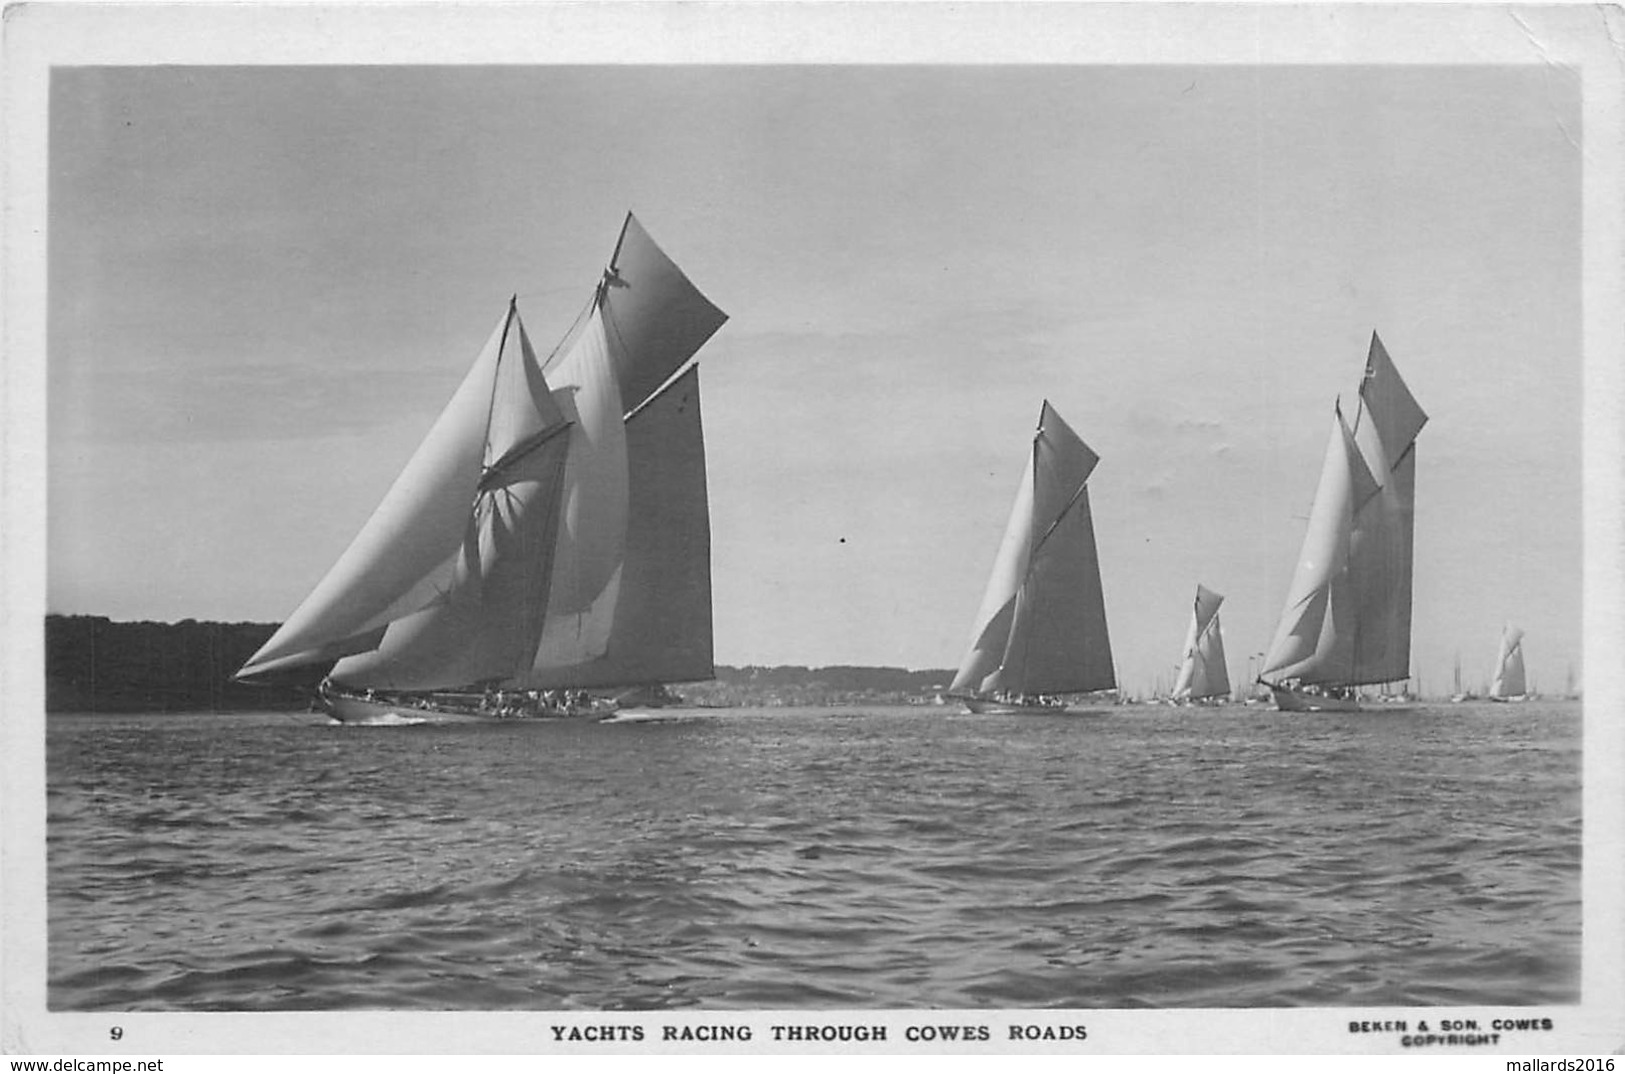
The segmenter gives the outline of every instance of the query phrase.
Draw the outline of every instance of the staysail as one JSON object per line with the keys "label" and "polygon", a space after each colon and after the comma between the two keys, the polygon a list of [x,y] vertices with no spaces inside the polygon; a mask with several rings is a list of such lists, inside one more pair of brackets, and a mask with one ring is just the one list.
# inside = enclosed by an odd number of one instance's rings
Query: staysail
{"label": "staysail", "polygon": [[1427,419],[1399,375],[1379,338],[1373,334],[1353,426],[1335,407],[1330,439],[1299,560],[1290,585],[1286,604],[1260,674],[1317,685],[1342,687],[1399,681],[1409,676],[1416,438]]}
{"label": "staysail", "polygon": [[[458,556],[472,525],[469,504],[475,500],[486,465],[522,440],[563,426],[561,414],[536,369],[516,304],[511,303],[464,380],[412,458],[348,548],[300,606],[238,673],[239,677],[377,649],[388,625],[444,602],[453,577],[467,558]],[[496,430],[511,429],[514,433],[488,445],[487,424]]]}
{"label": "staysail", "polygon": [[1527,692],[1522,644],[1523,630],[1508,623],[1504,628],[1497,655],[1495,676],[1490,691],[1490,697],[1502,699],[1525,696]]}
{"label": "staysail", "polygon": [[427,691],[480,684],[529,689],[696,680],[712,676],[708,517],[697,367],[681,368],[725,320],[628,214],[613,257],[585,315],[545,363],[539,363],[513,304],[411,462],[341,559],[238,676],[339,658],[331,678],[347,687]]}
{"label": "staysail", "polygon": [[1177,700],[1195,700],[1229,694],[1230,688],[1218,611],[1225,597],[1221,595],[1198,584],[1193,610],[1193,615],[1184,646],[1181,667],[1171,696]]}
{"label": "staysail", "polygon": [[951,687],[952,692],[1030,694],[1076,693],[1114,688],[1115,682],[1087,484],[1099,458],[1045,401],[1026,466],[973,631],[973,640]]}

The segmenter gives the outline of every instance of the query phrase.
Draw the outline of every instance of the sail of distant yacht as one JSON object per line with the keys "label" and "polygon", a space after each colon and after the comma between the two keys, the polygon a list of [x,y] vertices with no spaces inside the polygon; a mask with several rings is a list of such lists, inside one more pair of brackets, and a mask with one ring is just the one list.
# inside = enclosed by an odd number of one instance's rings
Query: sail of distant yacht
{"label": "sail of distant yacht", "polygon": [[1222,632],[1218,615],[1224,596],[1198,584],[1195,598],[1191,623],[1187,633],[1179,673],[1170,696],[1176,701],[1197,701],[1223,697],[1229,693],[1230,685],[1225,659]]}
{"label": "sail of distant yacht", "polygon": [[1055,712],[1067,707],[1062,695],[1109,690],[1116,687],[1087,483],[1099,459],[1050,404],[1044,401],[1017,494],[973,630],[972,642],[950,689],[972,712]]}
{"label": "sail of distant yacht", "polygon": [[1499,702],[1523,700],[1528,696],[1522,643],[1524,632],[1513,624],[1507,624],[1504,628],[1499,645],[1492,684],[1488,695],[1490,700]]}

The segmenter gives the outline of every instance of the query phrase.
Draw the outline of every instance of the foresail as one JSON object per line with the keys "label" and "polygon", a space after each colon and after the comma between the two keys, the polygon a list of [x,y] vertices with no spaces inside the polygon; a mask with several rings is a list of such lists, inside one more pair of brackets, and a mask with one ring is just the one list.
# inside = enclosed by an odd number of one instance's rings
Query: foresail
{"label": "foresail", "polygon": [[588,661],[534,670],[514,684],[533,688],[618,686],[636,684],[702,681],[714,676],[706,471],[697,367],[690,367],[625,422],[630,475],[630,494],[622,579],[613,630],[603,656]]}
{"label": "foresail", "polygon": [[512,347],[499,364],[485,422],[485,464],[476,483],[463,498],[464,531],[459,550],[433,602],[391,623],[375,650],[346,657],[333,668],[333,679],[350,686],[398,689],[425,689],[506,679],[528,664],[542,627],[540,611],[547,606],[552,551],[558,526],[571,427],[541,375],[529,340],[515,315]]}
{"label": "foresail", "polygon": [[992,682],[1000,667],[1008,644],[1017,594],[1027,573],[1034,528],[1034,457],[1030,452],[976,619],[971,644],[950,687],[951,692],[985,693],[995,688]]}
{"label": "foresail", "polygon": [[547,669],[574,666],[602,656],[608,646],[621,585],[628,513],[628,459],[622,397],[609,360],[605,325],[596,310],[567,351],[550,362],[548,378],[565,418],[572,422],[545,624],[532,661],[531,675],[546,675]]}
{"label": "foresail", "polygon": [[508,680],[528,667],[541,632],[548,593],[568,442],[562,425],[557,435],[540,442],[482,485],[452,578],[442,598],[421,611],[391,624],[377,649],[339,661],[331,676],[346,685],[399,690],[419,690]]}
{"label": "foresail", "polygon": [[[377,645],[389,622],[413,613],[435,599],[450,580],[485,457],[487,424],[496,378],[505,358],[519,354],[522,330],[511,304],[455,393],[393,485],[347,549],[300,606],[237,675],[246,676],[271,669],[326,660]],[[551,407],[544,394],[529,400],[536,409]]]}
{"label": "foresail", "polygon": [[1179,671],[1170,695],[1174,699],[1183,700],[1192,697],[1193,686],[1197,678],[1199,654],[1198,650],[1199,628],[1194,615],[1186,634]]}
{"label": "foresail", "polygon": [[1330,438],[1297,567],[1289,587],[1286,604],[1260,674],[1318,683],[1345,683],[1354,663],[1355,600],[1348,573],[1353,516],[1358,506],[1376,494],[1378,487],[1353,441],[1340,410],[1335,413]]}

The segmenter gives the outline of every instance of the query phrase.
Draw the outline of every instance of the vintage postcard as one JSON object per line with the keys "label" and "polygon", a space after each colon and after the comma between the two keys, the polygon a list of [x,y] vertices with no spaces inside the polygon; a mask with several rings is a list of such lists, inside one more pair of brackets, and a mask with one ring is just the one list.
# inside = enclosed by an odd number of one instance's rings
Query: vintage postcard
{"label": "vintage postcard", "polygon": [[1229,1054],[1599,1056],[1625,1047],[1621,691],[1621,12],[1599,6],[723,3],[295,5],[15,3],[5,15],[3,1048],[12,1055],[708,1054]]}

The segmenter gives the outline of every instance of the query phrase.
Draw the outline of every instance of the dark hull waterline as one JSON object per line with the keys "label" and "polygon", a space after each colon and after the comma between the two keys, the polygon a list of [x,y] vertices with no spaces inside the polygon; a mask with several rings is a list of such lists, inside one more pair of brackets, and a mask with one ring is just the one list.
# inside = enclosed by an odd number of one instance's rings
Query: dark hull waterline
{"label": "dark hull waterline", "polygon": [[1050,704],[1028,703],[975,698],[959,698],[960,703],[972,714],[1000,715],[1076,715],[1096,713],[1100,709],[1093,707],[1076,707],[1065,704]]}
{"label": "dark hull waterline", "polygon": [[1369,700],[1365,702],[1353,697],[1342,698],[1271,685],[1270,689],[1276,707],[1279,711],[1296,712],[1342,712],[1403,711],[1415,706],[1409,701]]}
{"label": "dark hull waterline", "polygon": [[377,698],[371,699],[325,691],[319,699],[323,709],[336,720],[344,723],[365,724],[410,723],[486,723],[568,719],[606,719],[616,715],[616,709],[602,702],[592,707],[569,707],[516,715],[508,715],[447,707],[427,701],[417,704]]}

